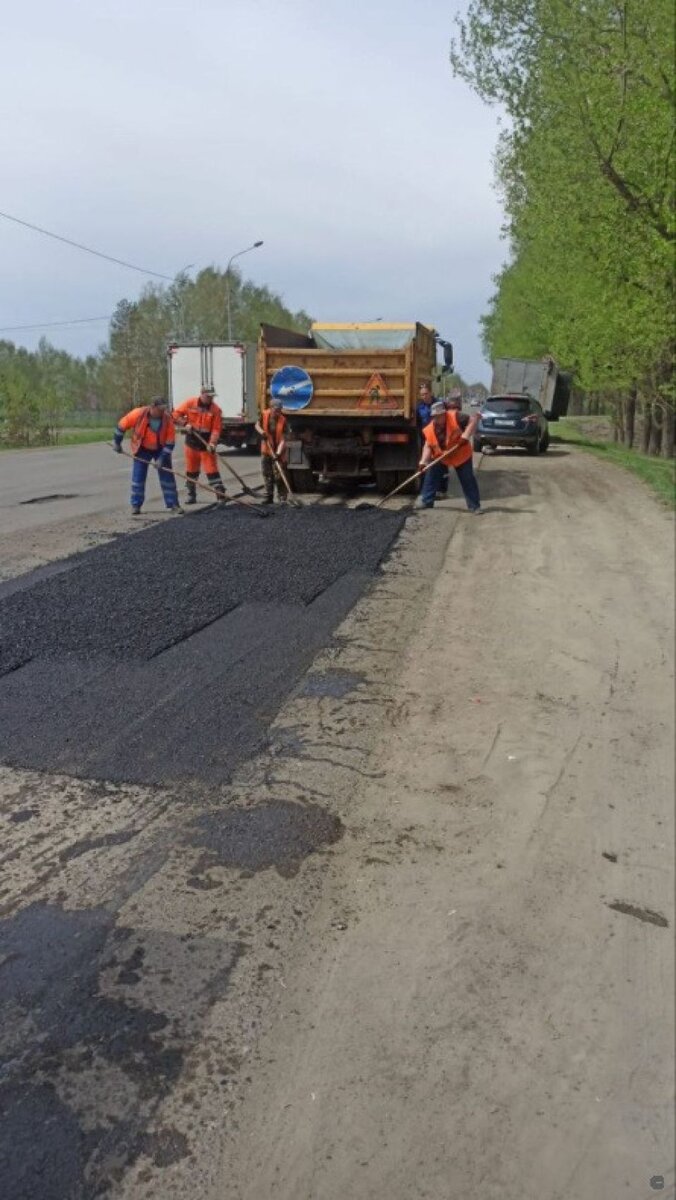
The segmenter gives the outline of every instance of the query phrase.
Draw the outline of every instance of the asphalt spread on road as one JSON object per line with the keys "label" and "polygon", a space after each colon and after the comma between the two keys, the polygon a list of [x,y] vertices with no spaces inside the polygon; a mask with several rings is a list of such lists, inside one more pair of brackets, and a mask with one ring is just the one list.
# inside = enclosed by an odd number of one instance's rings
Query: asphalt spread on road
{"label": "asphalt spread on road", "polygon": [[241,759],[257,749],[282,700],[371,581],[403,522],[401,514],[313,508],[276,511],[273,520],[263,522],[240,510],[213,511],[188,520],[175,520],[73,557],[69,568],[0,599],[0,760],[6,764],[112,781],[163,785],[186,781],[225,782]]}
{"label": "asphalt spread on road", "polygon": [[[278,512],[265,523],[242,511],[213,511],[127,536],[0,588],[0,760],[8,764],[96,780],[165,785],[172,788],[177,806],[187,796],[195,812],[186,827],[180,818],[170,840],[171,851],[201,852],[186,886],[208,888],[213,867],[232,869],[239,877],[273,868],[290,879],[304,859],[342,836],[339,818],[317,804],[252,798],[244,806],[223,806],[218,788],[241,761],[257,751],[280,704],[373,578],[403,522],[399,514],[310,509]],[[159,1168],[189,1154],[187,1138],[172,1127],[155,1128],[162,1103],[176,1085],[213,1004],[227,993],[236,963],[248,950],[235,929],[227,940],[126,925],[118,911],[165,860],[170,845],[158,841],[132,852],[145,823],[141,796],[132,828],[72,840],[58,855],[56,868],[65,873],[89,853],[130,846],[130,862],[103,906],[73,907],[74,896],[63,891],[64,902],[6,905],[0,928],[0,1191],[14,1200],[91,1200],[108,1192],[142,1154]],[[310,685],[320,694],[359,685],[358,676],[331,681],[323,671]],[[22,828],[39,815],[32,801],[8,817]],[[87,783],[91,799],[114,782]]]}

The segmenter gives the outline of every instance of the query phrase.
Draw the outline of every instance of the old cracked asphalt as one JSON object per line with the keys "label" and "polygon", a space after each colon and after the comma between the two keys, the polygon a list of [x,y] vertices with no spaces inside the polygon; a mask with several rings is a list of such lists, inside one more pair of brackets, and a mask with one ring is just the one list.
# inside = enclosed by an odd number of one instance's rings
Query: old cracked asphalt
{"label": "old cracked asphalt", "polygon": [[[673,523],[632,478],[565,447],[538,460],[503,453],[481,464],[486,512],[480,523],[467,518],[457,497],[406,523],[380,573],[373,574],[402,521],[326,507],[277,519],[279,592],[255,568],[272,524],[230,512],[164,524],[155,494],[141,533],[126,538],[126,476],[103,448],[76,448],[40,462],[42,493],[88,492],[88,496],[21,506],[34,481],[20,456],[10,456],[0,487],[0,635],[9,645],[0,690],[0,819],[4,835],[0,889],[0,1193],[16,1200],[381,1200],[465,1200],[590,1200],[607,1195],[648,1196],[656,1178],[673,1185],[672,1059],[673,1049]],[[135,633],[119,641],[121,615],[133,630],[151,629],[150,658]],[[163,604],[156,567],[161,560],[172,583]],[[200,568],[213,588],[184,586]],[[299,526],[311,555],[294,557]],[[66,554],[98,547],[63,569]],[[219,569],[218,548],[240,574]],[[329,555],[314,538],[330,529]],[[192,530],[203,551],[191,560]]]}

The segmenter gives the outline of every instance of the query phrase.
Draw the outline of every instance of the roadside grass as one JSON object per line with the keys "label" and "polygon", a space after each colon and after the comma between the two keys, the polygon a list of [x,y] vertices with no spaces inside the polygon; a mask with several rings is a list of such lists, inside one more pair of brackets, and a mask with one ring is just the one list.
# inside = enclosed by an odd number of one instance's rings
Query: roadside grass
{"label": "roadside grass", "polygon": [[576,418],[562,418],[554,426],[550,426],[551,442],[573,444],[633,473],[637,476],[666,504],[672,508],[676,507],[676,474],[674,460],[652,457],[612,442],[604,440],[602,436],[596,439],[590,429],[592,418],[581,418],[585,425],[584,431],[577,427]]}
{"label": "roadside grass", "polygon": [[56,443],[37,443],[27,447],[19,447],[0,443],[0,450],[35,449],[57,449],[64,446],[95,443],[112,440],[113,427],[109,425],[101,428],[92,428],[66,429],[60,432]]}

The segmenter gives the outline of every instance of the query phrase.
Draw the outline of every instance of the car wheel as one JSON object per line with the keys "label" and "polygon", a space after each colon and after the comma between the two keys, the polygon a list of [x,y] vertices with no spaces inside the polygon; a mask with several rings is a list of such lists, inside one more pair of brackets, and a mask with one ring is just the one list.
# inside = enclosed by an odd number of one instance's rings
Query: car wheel
{"label": "car wheel", "polygon": [[481,453],[483,449],[483,444],[481,438],[477,437],[473,437],[473,449],[475,453]]}
{"label": "car wheel", "polygon": [[539,438],[532,442],[527,444],[526,448],[529,455],[534,456],[539,454],[541,446]]}
{"label": "car wheel", "polygon": [[550,435],[548,430],[545,430],[544,434],[540,442],[540,446],[539,448],[541,453],[546,452],[550,444]]}

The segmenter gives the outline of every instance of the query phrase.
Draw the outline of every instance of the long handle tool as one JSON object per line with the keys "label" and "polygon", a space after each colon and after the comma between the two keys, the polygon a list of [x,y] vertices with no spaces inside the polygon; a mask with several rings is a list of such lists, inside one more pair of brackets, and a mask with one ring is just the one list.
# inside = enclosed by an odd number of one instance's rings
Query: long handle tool
{"label": "long handle tool", "polygon": [[287,491],[287,499],[288,503],[297,508],[303,508],[304,506],[300,500],[293,494],[289,481],[279,458],[275,452],[269,437],[263,433],[263,437],[270,450],[274,466],[282,480]]}
{"label": "long handle tool", "polygon": [[391,498],[396,494],[401,491],[418,478],[425,474],[432,466],[437,465],[441,462],[450,454],[454,453],[458,448],[459,443],[456,443],[438,457],[432,460],[394,489],[373,507],[380,508]]}
{"label": "long handle tool", "polygon": [[[120,452],[126,457],[135,461],[149,462],[158,472],[164,470],[176,477],[193,484],[209,494],[213,501],[214,493],[214,488],[203,484],[198,480],[190,480],[187,475],[172,468],[160,467],[153,459],[146,460],[125,450],[121,447]],[[266,518],[271,514],[256,504],[252,504],[242,499],[225,495],[225,502],[236,503],[250,511],[255,512],[258,517]],[[114,444],[108,443],[113,450],[117,452]]]}
{"label": "long handle tool", "polygon": [[[223,463],[238,482],[245,493],[255,498],[256,495],[253,489],[248,486],[244,480],[233,467],[225,454],[220,452],[216,451],[216,455]],[[209,449],[209,443],[198,431],[193,428],[189,430],[179,427],[179,431],[182,433],[190,432],[201,442],[205,449]]]}

